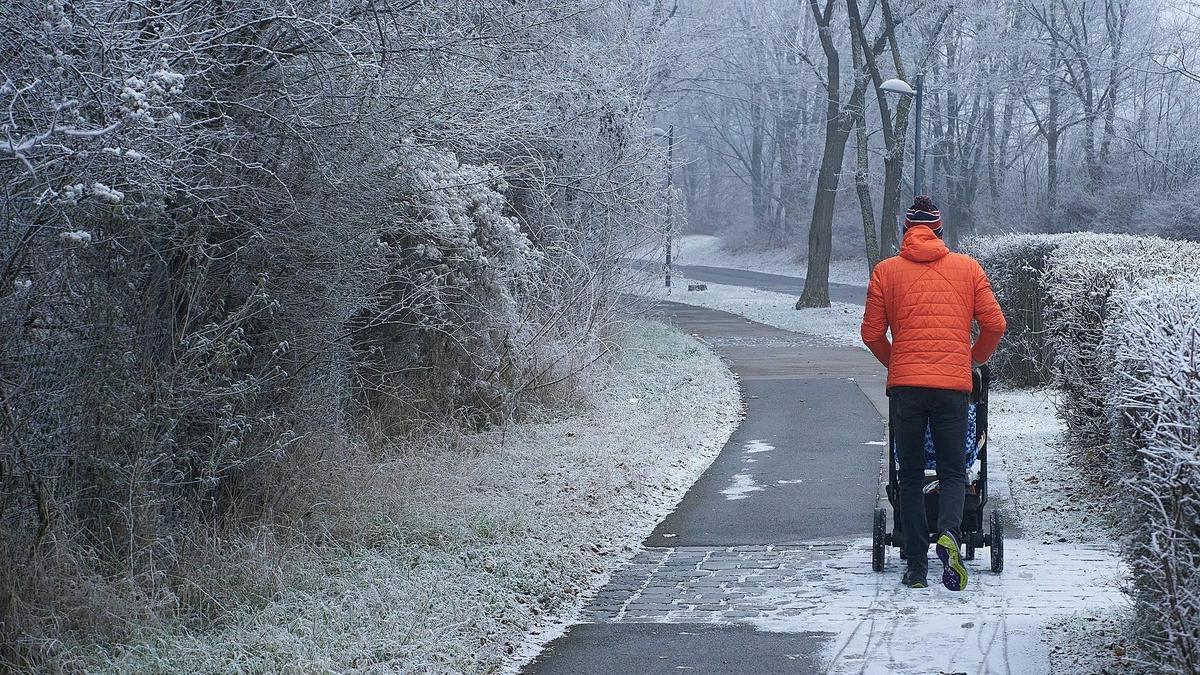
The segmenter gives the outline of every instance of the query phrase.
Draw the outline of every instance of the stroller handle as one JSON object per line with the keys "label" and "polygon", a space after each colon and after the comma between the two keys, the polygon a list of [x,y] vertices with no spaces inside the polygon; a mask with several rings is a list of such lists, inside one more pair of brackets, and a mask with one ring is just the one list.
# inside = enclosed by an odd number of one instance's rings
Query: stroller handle
{"label": "stroller handle", "polygon": [[972,373],[973,387],[970,398],[972,403],[977,403],[981,400],[984,400],[990,384],[991,374],[991,369],[989,365],[984,364],[974,368]]}

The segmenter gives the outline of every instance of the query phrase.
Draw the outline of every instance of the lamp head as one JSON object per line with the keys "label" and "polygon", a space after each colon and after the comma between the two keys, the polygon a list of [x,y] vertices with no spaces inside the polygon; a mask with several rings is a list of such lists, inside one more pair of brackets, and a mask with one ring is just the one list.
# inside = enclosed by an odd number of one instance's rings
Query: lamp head
{"label": "lamp head", "polygon": [[916,91],[904,80],[894,78],[885,81],[878,87],[882,91],[904,95],[911,96],[916,94]]}

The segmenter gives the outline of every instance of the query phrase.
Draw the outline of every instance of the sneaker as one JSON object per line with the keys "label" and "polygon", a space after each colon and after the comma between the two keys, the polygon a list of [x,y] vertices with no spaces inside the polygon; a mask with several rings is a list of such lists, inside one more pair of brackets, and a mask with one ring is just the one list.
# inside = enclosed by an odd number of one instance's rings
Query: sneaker
{"label": "sneaker", "polygon": [[952,531],[944,531],[938,539],[936,545],[937,554],[943,565],[942,583],[947,589],[953,591],[960,591],[966,588],[968,580],[967,570],[961,559],[958,539]]}
{"label": "sneaker", "polygon": [[919,589],[928,587],[926,575],[910,568],[907,569],[902,578],[902,584],[907,587]]}

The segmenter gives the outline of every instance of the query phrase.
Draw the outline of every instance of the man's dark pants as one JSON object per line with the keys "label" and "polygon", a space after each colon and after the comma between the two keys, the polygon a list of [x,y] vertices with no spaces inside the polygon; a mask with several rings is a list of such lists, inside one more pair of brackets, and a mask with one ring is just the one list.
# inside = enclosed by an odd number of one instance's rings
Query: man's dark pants
{"label": "man's dark pants", "polygon": [[939,502],[938,531],[952,530],[957,534],[961,526],[966,486],[965,447],[966,442],[968,394],[951,390],[915,387],[894,387],[888,391],[892,433],[896,443],[899,468],[900,498],[905,557],[910,568],[924,572],[928,566],[929,528],[927,524],[923,493],[925,456],[924,443],[926,425],[930,428],[936,457],[939,486]]}

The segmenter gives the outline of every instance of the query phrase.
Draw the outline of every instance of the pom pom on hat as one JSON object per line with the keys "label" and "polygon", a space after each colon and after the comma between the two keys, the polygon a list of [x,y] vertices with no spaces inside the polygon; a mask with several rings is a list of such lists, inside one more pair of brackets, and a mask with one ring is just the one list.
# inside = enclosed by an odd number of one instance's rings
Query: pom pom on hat
{"label": "pom pom on hat", "polygon": [[937,236],[942,237],[942,224],[940,211],[928,195],[919,195],[914,198],[913,205],[907,211],[905,215],[904,229],[906,230],[915,225],[923,225],[932,229]]}

